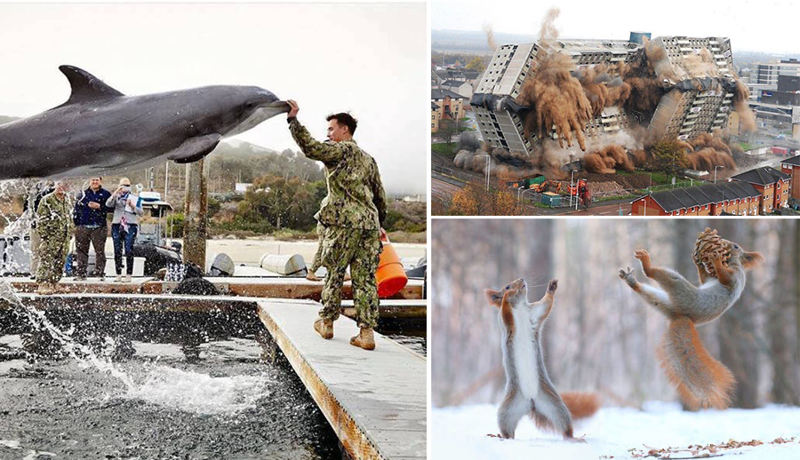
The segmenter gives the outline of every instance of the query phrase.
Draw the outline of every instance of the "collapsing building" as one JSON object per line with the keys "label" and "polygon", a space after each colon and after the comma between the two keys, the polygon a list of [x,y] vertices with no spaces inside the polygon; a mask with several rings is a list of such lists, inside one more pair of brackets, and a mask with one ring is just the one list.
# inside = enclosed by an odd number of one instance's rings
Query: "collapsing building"
{"label": "collapsing building", "polygon": [[[664,139],[690,140],[703,133],[709,133],[726,127],[740,88],[733,69],[730,39],[723,38],[658,37],[646,43],[640,33],[631,33],[631,40],[543,40],[536,43],[503,45],[498,47],[471,101],[483,139],[492,147],[531,155],[546,135],[560,142],[564,139],[572,146],[570,135],[563,131],[572,131],[584,151],[584,137],[600,141],[636,124],[638,136],[653,141]],[[579,108],[579,117],[543,114],[536,104],[552,103],[552,90],[533,88],[526,97],[526,85],[537,78],[537,71],[546,68],[549,72],[554,65],[547,63],[556,55],[569,66],[571,75],[580,81],[591,105],[590,110]],[[550,78],[551,84],[562,84],[564,77]],[[529,128],[537,123],[546,125],[535,130]]]}

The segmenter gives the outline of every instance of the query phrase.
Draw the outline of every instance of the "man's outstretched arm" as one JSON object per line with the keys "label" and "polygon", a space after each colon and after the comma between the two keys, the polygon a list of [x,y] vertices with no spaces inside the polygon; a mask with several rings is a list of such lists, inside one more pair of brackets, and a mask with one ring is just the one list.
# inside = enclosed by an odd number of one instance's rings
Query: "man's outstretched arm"
{"label": "man's outstretched arm", "polygon": [[287,118],[291,134],[303,153],[310,159],[320,161],[326,164],[335,164],[340,161],[343,155],[343,149],[336,144],[330,144],[317,141],[300,122],[296,118],[299,108],[295,101],[288,101],[291,108]]}

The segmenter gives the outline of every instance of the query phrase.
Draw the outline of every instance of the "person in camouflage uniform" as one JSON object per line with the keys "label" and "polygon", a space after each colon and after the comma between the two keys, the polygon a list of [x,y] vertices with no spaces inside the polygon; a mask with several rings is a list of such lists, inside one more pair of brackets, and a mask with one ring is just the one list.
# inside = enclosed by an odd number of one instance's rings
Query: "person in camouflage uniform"
{"label": "person in camouflage uniform", "polygon": [[[314,216],[318,221],[316,228],[316,232],[318,237],[318,245],[312,264],[308,269],[307,277],[305,278],[311,281],[320,281],[320,278],[316,275],[316,271],[322,266],[324,242],[326,228],[325,225],[319,222],[319,212]],[[321,208],[326,205],[328,199],[327,194],[321,203]],[[328,171],[327,167],[324,167],[324,175],[326,179],[326,183],[327,185]],[[351,279],[350,275],[346,271],[345,273],[344,281],[347,281]]]}
{"label": "person in camouflage uniform", "polygon": [[[316,271],[322,266],[324,242],[326,226],[319,222],[317,224],[316,231],[318,238],[318,246],[313,261],[312,265],[308,268],[308,272],[306,278],[311,281],[320,281],[320,278],[316,275]],[[345,271],[344,281],[347,281],[351,279],[350,275]],[[323,206],[326,201],[323,201]]]}
{"label": "person in camouflage uniform", "polygon": [[72,231],[72,205],[67,195],[67,186],[65,182],[56,183],[54,191],[42,198],[36,210],[36,231],[40,240],[38,250],[39,264],[36,274],[36,280],[39,286],[36,293],[45,295],[53,293],[62,275],[69,247]]}
{"label": "person in camouflage uniform", "polygon": [[[325,233],[325,226],[319,220],[319,213],[316,213],[314,218],[318,221],[316,229],[318,237],[318,246],[311,266],[308,270],[307,279],[313,281],[318,281],[321,279],[316,276],[316,272],[322,265],[323,244]],[[324,172],[324,176],[327,183],[329,173],[328,169],[325,165],[323,168]],[[328,200],[328,196],[326,194],[321,203],[321,207],[325,206]]]}
{"label": "person in camouflage uniform", "polygon": [[328,271],[322,294],[323,307],[313,328],[325,339],[333,338],[333,322],[339,317],[341,304],[341,291],[347,267],[350,266],[354,304],[360,333],[349,340],[352,345],[371,350],[375,348],[373,329],[377,324],[379,304],[377,290],[376,273],[382,248],[381,238],[386,235],[381,226],[386,216],[386,199],[377,165],[374,159],[360,148],[352,137],[358,123],[350,114],[343,113],[327,116],[329,142],[322,143],[314,139],[307,130],[296,118],[299,108],[295,101],[288,101],[291,109],[288,115],[289,128],[295,141],[308,158],[323,162],[327,171],[328,195],[316,217],[325,228],[322,244],[322,264]]}
{"label": "person in camouflage uniform", "polygon": [[308,269],[308,272],[306,278],[312,281],[319,281],[320,279],[316,274],[316,272],[322,265],[323,242],[324,242],[325,227],[322,223],[318,222],[317,225],[316,230],[318,238],[318,246],[312,264]]}

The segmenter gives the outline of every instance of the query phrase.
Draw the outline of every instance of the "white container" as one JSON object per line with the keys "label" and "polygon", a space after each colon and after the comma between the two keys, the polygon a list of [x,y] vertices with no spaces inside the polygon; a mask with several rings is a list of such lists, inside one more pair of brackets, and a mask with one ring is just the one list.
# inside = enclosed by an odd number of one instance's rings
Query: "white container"
{"label": "white container", "polygon": [[213,254],[209,260],[206,269],[206,273],[210,276],[234,276],[235,270],[235,265],[231,257],[223,252],[219,254]]}
{"label": "white container", "polygon": [[284,276],[305,274],[306,266],[304,259],[300,254],[287,255],[271,254],[265,254],[261,259],[259,265],[264,269]]}

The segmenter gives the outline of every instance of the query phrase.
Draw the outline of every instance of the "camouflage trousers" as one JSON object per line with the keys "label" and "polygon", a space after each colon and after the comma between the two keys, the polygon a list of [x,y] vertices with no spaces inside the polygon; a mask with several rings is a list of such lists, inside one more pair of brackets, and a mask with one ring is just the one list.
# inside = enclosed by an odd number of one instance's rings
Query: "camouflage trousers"
{"label": "camouflage trousers", "polygon": [[315,273],[322,265],[322,261],[323,245],[325,234],[326,227],[321,223],[318,222],[316,230],[318,237],[318,247],[316,252],[311,266],[308,270],[311,273]]}
{"label": "camouflage trousers", "polygon": [[41,239],[38,247],[37,256],[39,262],[36,273],[36,283],[58,283],[62,276],[67,256],[69,245],[69,240],[65,240],[61,238],[49,238],[42,235],[38,235]]}
{"label": "camouflage trousers", "polygon": [[373,328],[377,325],[379,303],[377,289],[376,273],[382,248],[378,230],[367,230],[332,226],[326,228],[323,245],[322,263],[328,271],[325,281],[322,296],[323,307],[319,314],[321,318],[335,321],[339,317],[341,305],[341,294],[345,273],[349,265],[352,281],[352,289],[358,327]]}

